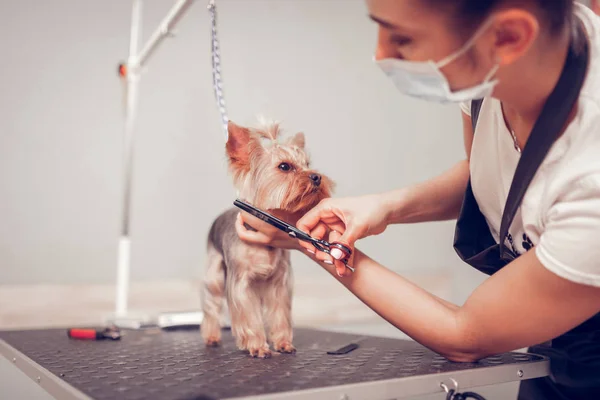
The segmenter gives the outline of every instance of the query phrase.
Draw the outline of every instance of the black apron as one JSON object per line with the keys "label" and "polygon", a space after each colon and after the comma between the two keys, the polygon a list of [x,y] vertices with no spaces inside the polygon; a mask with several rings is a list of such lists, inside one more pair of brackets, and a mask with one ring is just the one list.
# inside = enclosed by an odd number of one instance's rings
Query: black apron
{"label": "black apron", "polygon": [[[554,90],[548,99],[532,131],[516,169],[504,209],[500,229],[500,243],[496,243],[474,197],[470,180],[467,187],[455,230],[454,248],[461,259],[478,270],[488,275],[492,275],[519,256],[506,246],[509,228],[526,191],[536,172],[565,125],[578,97],[585,78],[589,59],[587,43],[585,47],[576,51],[575,44],[571,46],[560,78]],[[532,346],[528,351],[550,357],[551,373],[549,377],[523,381],[519,393],[519,399],[600,399],[600,313],[584,323],[548,343]],[[474,133],[480,109],[484,100],[472,101],[471,110]]]}

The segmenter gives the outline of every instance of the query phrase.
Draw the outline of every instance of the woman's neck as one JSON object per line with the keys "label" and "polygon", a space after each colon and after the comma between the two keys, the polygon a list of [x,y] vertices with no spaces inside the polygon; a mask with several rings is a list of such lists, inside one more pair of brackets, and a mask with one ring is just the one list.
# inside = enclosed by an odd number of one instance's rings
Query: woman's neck
{"label": "woman's neck", "polygon": [[506,119],[512,129],[520,131],[520,135],[525,142],[527,137],[522,137],[525,130],[528,134],[538,118],[547,99],[554,89],[562,73],[571,40],[570,30],[551,42],[536,43],[527,55],[508,68],[502,78],[504,81],[499,89],[496,97],[501,101]]}

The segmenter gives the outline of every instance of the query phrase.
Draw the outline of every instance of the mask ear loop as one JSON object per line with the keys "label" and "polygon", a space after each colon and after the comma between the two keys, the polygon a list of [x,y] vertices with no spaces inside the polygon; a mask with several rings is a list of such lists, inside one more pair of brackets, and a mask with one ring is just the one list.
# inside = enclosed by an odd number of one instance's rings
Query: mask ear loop
{"label": "mask ear loop", "polygon": [[488,18],[478,29],[472,37],[458,50],[455,53],[451,54],[435,64],[438,68],[442,68],[446,66],[454,61],[466,53],[474,44],[481,36],[484,32],[492,23],[492,19]]}
{"label": "mask ear loop", "polygon": [[494,66],[486,76],[484,79],[484,82],[490,82],[494,76],[498,71],[500,67],[499,62],[496,62],[496,64]]}
{"label": "mask ear loop", "polygon": [[495,64],[485,77],[483,81],[483,83],[488,83],[498,81],[492,79],[496,74],[500,68],[500,64],[501,60],[497,55],[495,58]]}

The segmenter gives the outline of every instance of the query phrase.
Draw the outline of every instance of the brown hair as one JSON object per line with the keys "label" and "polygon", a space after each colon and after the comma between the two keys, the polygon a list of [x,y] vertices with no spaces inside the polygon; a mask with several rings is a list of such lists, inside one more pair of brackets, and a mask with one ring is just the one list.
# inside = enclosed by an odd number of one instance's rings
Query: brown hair
{"label": "brown hair", "polygon": [[551,33],[559,33],[567,26],[571,25],[575,0],[427,0],[430,5],[440,8],[444,7],[453,12],[458,25],[463,30],[470,31],[480,24],[495,8],[510,1],[516,4],[523,4],[536,3],[540,10],[545,17],[545,22]]}

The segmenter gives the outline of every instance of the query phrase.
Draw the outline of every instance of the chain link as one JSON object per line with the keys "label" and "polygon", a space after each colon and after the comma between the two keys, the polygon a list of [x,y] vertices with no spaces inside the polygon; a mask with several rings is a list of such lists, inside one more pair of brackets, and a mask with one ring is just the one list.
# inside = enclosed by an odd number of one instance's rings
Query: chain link
{"label": "chain link", "polygon": [[221,78],[220,47],[217,34],[216,21],[216,9],[215,0],[209,0],[208,9],[210,13],[211,21],[211,33],[212,41],[211,45],[212,59],[212,67],[213,85],[215,96],[220,114],[226,139],[228,136],[228,130],[227,128],[229,120],[227,116],[226,108],[223,93],[223,87]]}

